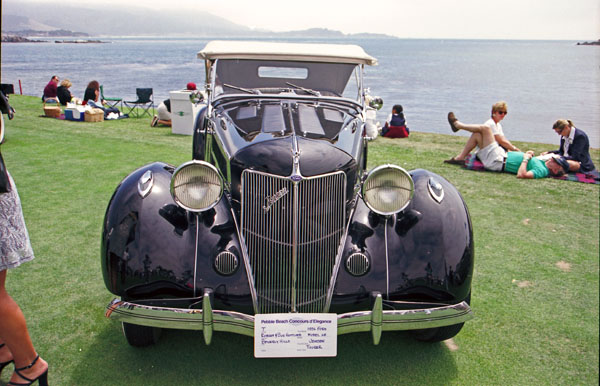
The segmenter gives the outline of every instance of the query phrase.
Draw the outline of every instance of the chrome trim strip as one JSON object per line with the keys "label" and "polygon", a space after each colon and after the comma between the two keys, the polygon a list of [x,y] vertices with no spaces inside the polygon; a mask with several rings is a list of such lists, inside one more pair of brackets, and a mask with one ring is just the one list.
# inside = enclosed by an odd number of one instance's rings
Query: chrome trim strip
{"label": "chrome trim strip", "polygon": [[299,196],[299,182],[293,182],[293,205],[292,238],[292,249],[291,292],[291,312],[297,312],[297,296],[298,276],[298,246],[299,242],[298,238],[300,224],[299,223],[299,207],[300,203]]}
{"label": "chrome trim strip", "polygon": [[194,274],[193,293],[194,297],[197,297],[197,285],[196,287],[197,279],[197,275],[198,255],[198,251],[199,229],[199,215],[200,214],[196,213],[196,236],[195,243],[194,264]]}
{"label": "chrome trim strip", "polygon": [[[204,335],[212,337],[212,331],[220,331],[234,333],[254,337],[254,316],[236,312],[217,310],[211,309],[209,294],[204,294],[202,302],[204,310],[194,309],[174,308],[142,305],[115,299],[107,306],[105,316],[111,319],[140,325],[163,328],[194,330],[211,330]],[[474,317],[472,310],[466,301],[459,303],[440,307],[405,310],[382,310],[381,294],[377,294],[374,305],[372,310],[353,312],[338,315],[338,335],[360,332],[372,332],[373,344],[378,344],[382,331],[394,331],[433,328],[463,323]]]}
{"label": "chrome trim strip", "polygon": [[251,268],[250,263],[249,257],[247,251],[248,251],[246,242],[241,232],[241,228],[237,222],[236,215],[232,207],[231,210],[231,216],[233,219],[240,244],[242,255],[242,257],[246,271],[251,294],[254,312],[258,314],[258,302],[255,283]]}
{"label": "chrome trim strip", "polygon": [[386,299],[390,300],[389,299],[390,289],[389,271],[389,267],[388,234],[388,222],[389,216],[385,216],[384,231],[385,252],[386,270]]}
{"label": "chrome trim strip", "polygon": [[[344,233],[340,241],[336,258],[335,264],[333,268],[326,300],[325,306],[323,312],[328,312],[330,307],[334,289],[339,270],[341,263],[344,248],[349,231],[349,227],[355,210],[355,208],[353,207],[348,218],[345,229]],[[346,189],[346,186],[343,187]],[[346,221],[346,219],[343,220]]]}

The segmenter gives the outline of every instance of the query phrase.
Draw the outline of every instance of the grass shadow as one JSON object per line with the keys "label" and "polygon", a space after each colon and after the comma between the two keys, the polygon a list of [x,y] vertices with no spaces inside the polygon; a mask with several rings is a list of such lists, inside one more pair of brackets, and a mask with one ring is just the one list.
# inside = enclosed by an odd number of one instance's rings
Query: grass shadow
{"label": "grass shadow", "polygon": [[205,346],[202,331],[164,330],[160,340],[156,345],[145,348],[135,348],[128,345],[120,330],[120,324],[109,321],[90,346],[84,351],[80,361],[72,368],[70,384],[102,384],[106,383],[135,385],[170,384],[272,384],[285,385],[312,384],[348,384],[350,379],[350,384],[409,384],[413,383],[446,384],[457,377],[457,370],[453,353],[443,344],[426,344],[415,341],[404,333],[384,333],[378,347],[372,344],[370,334],[365,333],[338,336],[338,357],[330,358],[299,358],[255,359],[253,355],[253,339],[249,337],[215,332],[211,346]]}

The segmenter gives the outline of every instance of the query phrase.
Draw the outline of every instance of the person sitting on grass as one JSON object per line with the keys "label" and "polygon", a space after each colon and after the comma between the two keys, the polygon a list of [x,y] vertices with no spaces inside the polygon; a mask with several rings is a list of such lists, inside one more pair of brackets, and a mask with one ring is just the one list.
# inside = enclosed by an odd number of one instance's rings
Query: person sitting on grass
{"label": "person sitting on grass", "polygon": [[157,108],[157,114],[152,119],[150,126],[155,128],[159,124],[165,126],[172,126],[171,115],[171,106],[170,99],[166,99],[161,102]]}
{"label": "person sitting on grass", "polygon": [[108,119],[107,118],[109,114],[114,113],[118,118],[120,115],[120,111],[115,107],[104,107],[104,100],[101,99],[100,94],[100,85],[98,81],[94,80],[89,83],[84,94],[84,102],[93,108],[101,109],[104,113],[104,119]]}
{"label": "person sitting on grass", "polygon": [[[507,104],[503,101],[498,101],[492,107],[491,118],[486,121],[483,125],[478,125],[479,127],[488,126],[491,130],[497,143],[506,151],[520,151],[517,147],[512,144],[504,135],[502,127],[500,123],[507,115]],[[465,159],[477,145],[475,139],[472,135],[467,141],[463,149],[460,154],[448,160],[443,161],[446,163],[464,165]],[[454,132],[458,131],[453,128]]]}
{"label": "person sitting on grass", "polygon": [[45,87],[43,91],[42,101],[51,100],[49,99],[56,100],[57,100],[57,89],[59,82],[59,78],[57,75],[53,75],[51,79]]}
{"label": "person sitting on grass", "polygon": [[582,130],[575,127],[572,121],[564,119],[558,119],[553,125],[553,129],[557,134],[561,136],[559,149],[542,153],[542,155],[551,153],[560,155],[566,158],[570,165],[570,171],[577,172],[589,172],[594,170],[595,166],[591,158],[589,151],[589,140],[587,134]]}
{"label": "person sitting on grass", "polygon": [[501,171],[516,174],[518,178],[528,179],[539,178],[543,178],[549,176],[560,176],[569,171],[569,165],[566,159],[560,155],[556,155],[544,158],[538,157],[534,157],[534,152],[531,150],[524,153],[519,151],[512,151],[506,152],[496,141],[491,128],[486,125],[476,125],[462,124],[451,111],[448,115],[448,120],[453,131],[464,130],[472,133],[471,137],[479,148],[476,155],[483,164],[486,170],[495,171]]}
{"label": "person sitting on grass", "polygon": [[[170,99],[166,99],[161,102],[157,108],[157,114],[152,118],[150,126],[155,128],[158,124],[171,127],[172,126],[171,117],[171,106]],[[189,82],[186,86],[187,91],[195,92],[197,89],[195,83]]]}
{"label": "person sitting on grass", "polygon": [[384,126],[381,131],[381,135],[385,137],[392,138],[404,138],[409,137],[410,131],[407,127],[402,105],[397,104],[393,106],[392,111],[387,120]]}
{"label": "person sitting on grass", "polygon": [[64,79],[60,84],[57,89],[57,96],[61,104],[66,106],[68,102],[72,102],[77,103],[78,99],[73,97],[69,89],[72,85],[72,82],[68,79]]}

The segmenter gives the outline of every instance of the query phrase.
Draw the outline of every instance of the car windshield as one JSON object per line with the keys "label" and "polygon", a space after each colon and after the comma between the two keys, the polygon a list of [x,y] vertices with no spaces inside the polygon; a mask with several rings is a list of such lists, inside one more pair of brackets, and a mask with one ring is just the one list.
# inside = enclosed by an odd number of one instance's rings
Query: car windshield
{"label": "car windshield", "polygon": [[330,96],[339,97],[344,96],[350,98],[357,99],[359,94],[357,82],[350,82],[353,72],[357,66],[356,64],[311,62],[287,61],[244,60],[238,59],[218,59],[216,65],[214,84],[214,91],[215,95],[238,93],[261,94],[291,94],[307,96]]}
{"label": "car windshield", "polygon": [[333,140],[343,128],[355,118],[357,112],[354,108],[325,103],[317,105],[309,102],[292,101],[288,103],[281,103],[277,101],[271,101],[258,103],[254,100],[233,102],[217,108],[220,114],[227,115],[230,121],[242,136],[252,138],[259,133],[271,133],[277,135],[287,135],[293,132],[304,137],[315,138],[325,138]]}

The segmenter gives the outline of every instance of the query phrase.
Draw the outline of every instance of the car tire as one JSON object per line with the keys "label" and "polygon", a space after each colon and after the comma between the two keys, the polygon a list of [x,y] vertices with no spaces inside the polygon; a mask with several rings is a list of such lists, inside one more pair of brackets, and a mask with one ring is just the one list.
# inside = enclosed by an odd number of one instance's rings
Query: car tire
{"label": "car tire", "polygon": [[432,342],[430,343],[440,342],[451,338],[457,335],[462,328],[464,323],[447,326],[435,328],[416,330],[412,331],[412,335],[416,340],[424,342]]}
{"label": "car tire", "polygon": [[[415,330],[411,331],[414,338],[419,341],[426,342],[434,343],[443,341],[452,338],[458,334],[463,327],[464,323],[459,323],[459,324],[427,329]],[[470,304],[471,293],[470,292],[466,299],[465,299],[468,304]]]}
{"label": "car tire", "polygon": [[144,326],[122,322],[122,327],[124,335],[127,341],[131,346],[138,347],[144,347],[152,345],[158,342],[162,330],[159,328]]}

